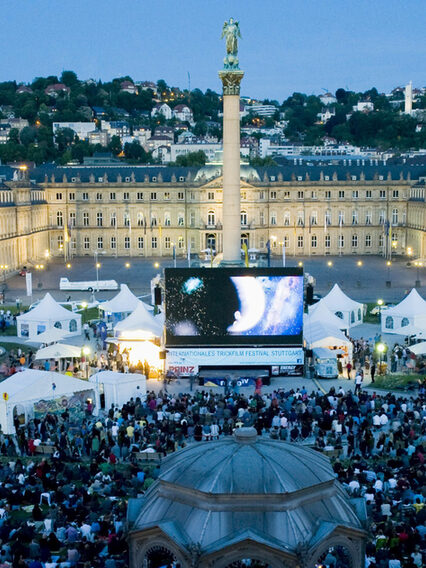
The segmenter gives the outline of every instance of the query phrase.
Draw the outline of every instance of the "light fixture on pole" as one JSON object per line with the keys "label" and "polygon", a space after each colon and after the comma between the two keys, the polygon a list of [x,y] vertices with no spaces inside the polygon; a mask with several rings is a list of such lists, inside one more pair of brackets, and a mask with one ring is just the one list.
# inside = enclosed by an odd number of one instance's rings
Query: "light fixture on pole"
{"label": "light fixture on pole", "polygon": [[420,261],[415,261],[414,264],[416,268],[416,276],[415,287],[418,288],[421,286],[420,275],[419,269],[423,266],[423,263]]}
{"label": "light fixture on pole", "polygon": [[386,263],[387,269],[387,274],[386,287],[389,288],[391,287],[390,268],[392,265],[392,263],[389,259]]}

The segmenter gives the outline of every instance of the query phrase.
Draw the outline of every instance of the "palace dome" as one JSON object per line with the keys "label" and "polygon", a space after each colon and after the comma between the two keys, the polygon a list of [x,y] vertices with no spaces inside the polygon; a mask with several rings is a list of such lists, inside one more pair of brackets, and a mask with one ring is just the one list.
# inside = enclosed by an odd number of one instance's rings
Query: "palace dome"
{"label": "palace dome", "polygon": [[316,549],[334,533],[350,533],[353,538],[364,539],[362,525],[345,492],[336,479],[328,458],[306,447],[258,436],[254,428],[240,428],[233,436],[215,441],[195,443],[169,456],[163,461],[158,479],[141,499],[130,501],[128,518],[131,529],[131,543],[143,537],[145,531],[160,530],[166,539],[173,543],[174,552],[185,565],[184,555],[197,548],[200,558],[207,557],[247,540],[278,550],[289,558],[295,559],[303,546],[305,551]]}

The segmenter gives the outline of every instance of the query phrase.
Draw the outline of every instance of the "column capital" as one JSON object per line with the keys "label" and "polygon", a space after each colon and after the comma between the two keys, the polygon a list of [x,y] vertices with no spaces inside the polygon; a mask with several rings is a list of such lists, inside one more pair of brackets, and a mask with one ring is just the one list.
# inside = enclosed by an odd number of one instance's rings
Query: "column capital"
{"label": "column capital", "polygon": [[219,76],[222,82],[223,86],[223,95],[240,95],[240,84],[242,79],[244,75],[244,71],[240,70],[229,70],[226,69],[219,71]]}

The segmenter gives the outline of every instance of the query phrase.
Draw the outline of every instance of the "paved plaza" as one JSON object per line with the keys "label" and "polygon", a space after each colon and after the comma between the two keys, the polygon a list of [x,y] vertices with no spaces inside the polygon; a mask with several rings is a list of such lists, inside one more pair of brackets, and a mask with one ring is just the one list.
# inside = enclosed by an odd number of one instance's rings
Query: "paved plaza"
{"label": "paved plaza", "polygon": [[[336,282],[353,299],[365,302],[375,302],[379,297],[388,302],[396,302],[401,300],[406,292],[415,286],[415,281],[419,278],[422,285],[418,290],[421,295],[426,296],[426,268],[407,268],[407,258],[395,258],[389,268],[386,264],[386,260],[378,256],[365,257],[304,257],[288,255],[286,259],[286,266],[295,267],[302,263],[305,271],[316,278],[315,294],[325,295]],[[155,275],[163,273],[164,268],[173,267],[173,259],[164,257],[156,258],[127,257],[121,258],[103,257],[99,256],[99,280],[114,279],[119,283],[126,283],[136,295],[150,294],[150,281]],[[70,259],[71,268],[67,268],[61,259],[50,259],[42,270],[31,267],[33,275],[33,300],[43,297],[46,292],[51,292],[57,300],[64,301],[69,295],[74,300],[89,299],[89,292],[59,292],[59,281],[61,277],[68,277],[70,281],[96,280],[95,260],[92,256]],[[25,288],[25,278],[16,275],[6,281],[6,301],[14,302],[19,297],[25,305],[28,301]],[[117,293],[104,291],[96,294],[97,299],[109,299]],[[188,267],[186,259],[178,258],[176,262],[177,267]],[[282,266],[282,259],[273,256],[271,266]],[[391,287],[386,286],[387,281],[391,281]]]}

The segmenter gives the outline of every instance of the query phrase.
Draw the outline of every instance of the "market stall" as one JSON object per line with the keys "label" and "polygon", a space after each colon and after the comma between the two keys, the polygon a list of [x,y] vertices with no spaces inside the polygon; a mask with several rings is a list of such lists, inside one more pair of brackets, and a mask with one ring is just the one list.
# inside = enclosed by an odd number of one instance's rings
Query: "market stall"
{"label": "market stall", "polygon": [[317,303],[326,307],[338,317],[341,319],[347,328],[353,327],[362,323],[363,321],[363,304],[353,300],[344,293],[336,283],[328,294]]}
{"label": "market stall", "polygon": [[65,308],[55,301],[48,292],[44,297],[34,308],[27,312],[17,316],[17,336],[32,339],[36,339],[41,334],[49,330],[58,329],[66,332],[68,336],[76,336],[81,335],[81,322],[82,316]]}
{"label": "market stall", "polygon": [[15,434],[15,428],[14,422],[20,419],[21,423],[26,423],[35,416],[44,416],[48,413],[56,414],[68,410],[75,413],[83,413],[85,409],[87,400],[95,401],[95,390],[92,384],[86,381],[57,373],[39,370],[26,369],[7,378],[1,384],[2,396],[0,400],[0,424],[3,434]]}
{"label": "market stall", "polygon": [[[426,329],[426,302],[419,294],[414,287],[409,294],[399,303],[395,306],[387,308],[382,308],[381,313],[381,329],[383,333],[406,335],[417,335],[418,332]],[[413,330],[409,328],[414,328],[415,333],[406,333]]]}
{"label": "market stall", "polygon": [[143,401],[146,397],[146,376],[136,373],[121,373],[110,371],[99,371],[91,376],[89,380],[95,386],[100,398],[101,406],[107,410],[112,406],[120,408],[132,398],[135,400],[138,396]]}

